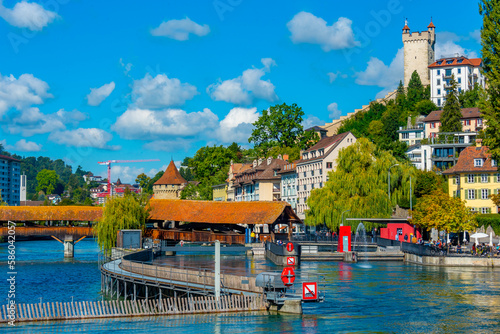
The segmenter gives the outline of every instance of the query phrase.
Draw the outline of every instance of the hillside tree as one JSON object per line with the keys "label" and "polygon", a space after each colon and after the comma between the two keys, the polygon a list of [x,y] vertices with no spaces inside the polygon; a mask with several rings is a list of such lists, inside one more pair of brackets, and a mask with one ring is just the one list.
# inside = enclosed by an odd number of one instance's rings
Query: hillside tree
{"label": "hillside tree", "polygon": [[462,117],[460,105],[458,98],[458,85],[453,75],[452,76],[449,83],[450,87],[447,92],[446,99],[441,116],[441,121],[440,132],[460,132],[462,129],[461,117]]}

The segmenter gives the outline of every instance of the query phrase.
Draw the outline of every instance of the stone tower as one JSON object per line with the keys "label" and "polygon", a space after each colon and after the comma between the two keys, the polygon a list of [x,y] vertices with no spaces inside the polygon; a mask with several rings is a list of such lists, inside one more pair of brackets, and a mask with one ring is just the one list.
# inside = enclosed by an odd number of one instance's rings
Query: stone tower
{"label": "stone tower", "polygon": [[435,50],[434,52],[436,38],[435,35],[435,27],[431,18],[431,22],[428,26],[428,31],[416,32],[411,33],[406,20],[405,23],[402,34],[402,38],[404,45],[404,86],[407,87],[411,77],[412,73],[416,70],[420,77],[422,84],[425,86],[430,84],[430,76],[428,66],[435,61]]}
{"label": "stone tower", "polygon": [[172,160],[161,178],[154,183],[153,187],[154,199],[180,199],[180,193],[187,183],[187,182],[181,175],[175,165]]}

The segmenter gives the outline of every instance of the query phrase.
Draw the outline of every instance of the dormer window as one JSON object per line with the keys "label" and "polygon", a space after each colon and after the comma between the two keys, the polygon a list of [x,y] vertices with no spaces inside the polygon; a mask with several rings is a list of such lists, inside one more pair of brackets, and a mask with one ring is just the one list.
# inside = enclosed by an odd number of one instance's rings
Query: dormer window
{"label": "dormer window", "polygon": [[303,157],[303,159],[307,159],[307,154],[304,154]]}
{"label": "dormer window", "polygon": [[491,163],[492,167],[497,167],[497,163],[495,159],[494,161],[492,158]]}
{"label": "dormer window", "polygon": [[474,167],[483,167],[483,159],[474,159]]}

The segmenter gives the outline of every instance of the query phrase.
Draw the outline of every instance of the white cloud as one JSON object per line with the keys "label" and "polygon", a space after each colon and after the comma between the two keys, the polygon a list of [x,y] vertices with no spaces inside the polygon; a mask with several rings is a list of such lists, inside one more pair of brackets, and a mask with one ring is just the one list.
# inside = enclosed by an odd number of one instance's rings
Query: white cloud
{"label": "white cloud", "polygon": [[160,26],[150,31],[153,36],[162,36],[166,37],[180,41],[184,41],[189,39],[189,34],[193,34],[199,36],[203,36],[207,35],[210,31],[209,26],[205,24],[203,25],[198,24],[186,17],[185,19],[177,20],[171,20],[161,23]]}
{"label": "white cloud", "polygon": [[148,73],[143,79],[135,80],[133,84],[132,96],[135,103],[139,108],[158,108],[183,105],[185,101],[191,99],[198,94],[196,87],[187,83],[181,83],[179,79],[174,78],[170,79],[164,74],[159,74],[154,78]]}
{"label": "white cloud", "polygon": [[38,3],[23,1],[16,3],[12,10],[3,6],[2,0],[0,0],[0,16],[11,25],[20,28],[27,28],[33,31],[39,31],[59,17],[57,13],[45,9],[40,5]]}
{"label": "white cloud", "polygon": [[263,99],[272,102],[278,99],[278,98],[275,92],[275,86],[268,80],[262,80],[262,78],[266,73],[270,71],[271,66],[275,66],[276,64],[274,60],[270,58],[264,58],[260,60],[265,67],[261,69],[254,68],[245,70],[239,77],[210,85],[207,89],[207,93],[209,93],[213,100],[222,101],[243,105],[251,104],[256,99]]}
{"label": "white cloud", "polygon": [[438,32],[436,37],[435,52],[436,59],[458,55],[462,56],[463,55],[469,58],[477,58],[478,56],[476,52],[472,50],[464,48],[456,43],[462,40],[466,40],[470,38],[474,39],[480,43],[480,30],[475,30],[468,35],[470,36],[460,36],[452,32]]}
{"label": "white cloud", "polygon": [[482,30],[478,29],[476,30],[475,30],[469,34],[470,37],[474,39],[477,43],[481,43],[481,31]]}
{"label": "white cloud", "polygon": [[223,120],[219,122],[219,127],[215,133],[216,137],[223,143],[241,142],[247,142],[251,134],[253,127],[252,123],[256,122],[260,116],[256,108],[244,108],[238,107],[230,110],[230,111]]}
{"label": "white cloud", "polygon": [[[122,183],[129,184],[134,184],[136,179],[138,175],[144,173],[144,168],[132,166],[133,167],[115,164],[111,166],[111,181],[116,182],[119,178]],[[107,175],[107,171],[103,171],[103,175]]]}
{"label": "white cloud", "polygon": [[120,116],[112,127],[122,138],[130,139],[158,140],[163,136],[175,136],[186,137],[193,136],[207,129],[212,129],[216,127],[219,118],[210,110],[206,108],[202,111],[189,113],[180,109],[169,109],[157,111],[146,109],[133,108],[135,109],[129,109]]}
{"label": "white cloud", "polygon": [[356,47],[360,43],[356,41],[352,28],[352,21],[347,18],[341,17],[335,22],[332,25],[328,26],[325,20],[307,12],[299,12],[287,23],[287,27],[291,33],[291,39],[295,44],[302,43],[319,44],[324,51],[326,51]]}
{"label": "white cloud", "polygon": [[15,134],[20,133],[26,137],[32,136],[38,134],[42,134],[65,129],[67,124],[71,124],[75,126],[81,121],[87,118],[87,115],[77,110],[70,111],[66,111],[63,109],[51,114],[43,114],[37,107],[35,107],[25,109],[18,115],[9,120],[7,127],[9,132]]}
{"label": "white cloud", "polygon": [[37,152],[41,150],[42,146],[41,144],[38,144],[34,142],[28,141],[24,139],[19,140],[15,145],[8,145],[5,139],[0,141],[0,145],[1,143],[7,151],[8,150],[23,152]]}
{"label": "white cloud", "polygon": [[[380,59],[373,57],[369,60],[365,71],[355,73],[356,78],[355,82],[360,85],[376,86],[384,88],[384,91],[392,91],[396,88],[400,80],[402,80],[404,75],[404,51],[402,47],[398,51],[396,55],[389,65],[385,65]],[[381,91],[377,96],[378,99],[382,93]]]}
{"label": "white cloud", "polygon": [[45,98],[49,98],[53,97],[52,94],[48,93],[49,85],[45,82],[35,77],[31,74],[22,74],[17,80],[13,75],[7,76],[2,76],[0,73],[0,117],[11,108],[16,108],[17,110],[21,110],[34,104],[43,104]]}
{"label": "white cloud", "polygon": [[101,104],[113,91],[115,88],[115,83],[112,81],[111,83],[105,84],[102,86],[98,88],[91,88],[91,92],[87,95],[88,104],[92,106],[97,106]]}
{"label": "white cloud", "polygon": [[306,129],[310,128],[314,126],[320,126],[325,124],[325,121],[322,120],[315,116],[309,115],[304,119],[302,123],[303,128]]}
{"label": "white cloud", "polygon": [[155,151],[172,152],[176,152],[181,150],[187,152],[191,147],[192,141],[182,138],[177,138],[172,140],[158,140],[144,144],[143,147],[145,149]]}
{"label": "white cloud", "polygon": [[347,74],[344,74],[339,71],[335,72],[331,72],[327,73],[327,74],[329,78],[330,83],[333,83],[336,79],[340,77],[345,79],[346,77],[347,79]]}
{"label": "white cloud", "polygon": [[332,119],[339,119],[341,115],[341,112],[338,108],[338,104],[335,102],[328,105],[327,109],[330,113],[329,114],[329,118]]}
{"label": "white cloud", "polygon": [[117,150],[121,148],[118,146],[108,146],[108,142],[112,139],[112,135],[104,130],[95,128],[77,128],[79,129],[52,132],[49,136],[49,140],[59,144],[63,144],[67,146],[82,147],[90,147],[109,150]]}

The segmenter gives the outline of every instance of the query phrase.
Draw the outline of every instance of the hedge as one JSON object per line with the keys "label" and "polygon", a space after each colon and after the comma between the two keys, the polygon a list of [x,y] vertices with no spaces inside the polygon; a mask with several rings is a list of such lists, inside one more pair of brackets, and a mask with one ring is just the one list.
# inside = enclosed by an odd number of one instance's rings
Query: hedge
{"label": "hedge", "polygon": [[491,225],[492,229],[498,237],[500,234],[500,214],[478,214],[476,217],[478,223],[478,227],[484,226],[486,230],[486,228]]}

